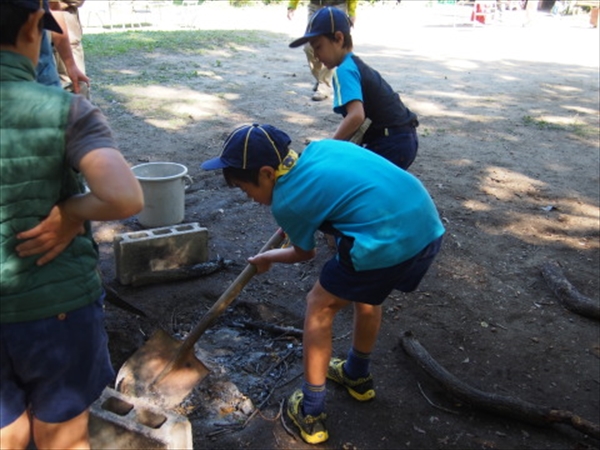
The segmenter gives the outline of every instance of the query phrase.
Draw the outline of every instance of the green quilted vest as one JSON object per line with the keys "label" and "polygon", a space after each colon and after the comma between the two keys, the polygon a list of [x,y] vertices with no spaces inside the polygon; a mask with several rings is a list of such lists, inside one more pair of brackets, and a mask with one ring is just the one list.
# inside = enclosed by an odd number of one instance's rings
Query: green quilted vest
{"label": "green quilted vest", "polygon": [[12,52],[0,51],[0,160],[1,164],[0,193],[0,322],[4,323],[36,320],[75,310],[91,303],[102,294],[102,285],[96,269],[98,254],[88,223],[85,235],[77,236],[61,254],[44,266],[37,266],[36,261],[42,255],[20,258],[15,251],[17,233],[32,228],[45,218],[56,203],[84,190],[79,177],[65,162],[65,132],[71,99],[71,95],[59,89],[43,86],[34,81],[35,72],[31,60]]}

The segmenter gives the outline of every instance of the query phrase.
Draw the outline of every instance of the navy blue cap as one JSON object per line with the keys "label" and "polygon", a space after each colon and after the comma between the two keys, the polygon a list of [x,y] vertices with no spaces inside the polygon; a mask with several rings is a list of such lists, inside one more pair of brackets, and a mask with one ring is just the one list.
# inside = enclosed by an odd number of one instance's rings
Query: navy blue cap
{"label": "navy blue cap", "polygon": [[48,0],[0,0],[4,3],[9,3],[21,8],[36,12],[42,8],[45,12],[43,19],[43,26],[45,29],[53,31],[62,34],[62,29],[52,15],[49,8]]}
{"label": "navy blue cap", "polygon": [[205,170],[214,170],[228,167],[242,169],[258,169],[264,166],[278,167],[289,152],[290,137],[284,132],[270,125],[253,124],[242,126],[236,129],[229,135],[224,144],[221,156],[201,163],[201,168]]}
{"label": "navy blue cap", "polygon": [[326,7],[318,10],[312,15],[307,26],[304,36],[295,40],[289,44],[289,47],[294,48],[298,47],[308,42],[311,38],[322,35],[334,34],[335,32],[339,31],[345,34],[350,33],[351,23],[350,19],[344,11],[334,7]]}

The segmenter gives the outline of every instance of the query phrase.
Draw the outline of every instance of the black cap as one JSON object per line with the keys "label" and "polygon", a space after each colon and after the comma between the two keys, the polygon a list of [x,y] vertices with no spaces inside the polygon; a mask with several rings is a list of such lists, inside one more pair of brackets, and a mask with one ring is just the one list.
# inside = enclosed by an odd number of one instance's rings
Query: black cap
{"label": "black cap", "polygon": [[0,0],[3,3],[8,3],[27,10],[34,11],[34,12],[43,9],[45,13],[43,19],[43,26],[45,29],[53,31],[62,34],[63,32],[61,28],[53,16],[49,9],[48,0]]}

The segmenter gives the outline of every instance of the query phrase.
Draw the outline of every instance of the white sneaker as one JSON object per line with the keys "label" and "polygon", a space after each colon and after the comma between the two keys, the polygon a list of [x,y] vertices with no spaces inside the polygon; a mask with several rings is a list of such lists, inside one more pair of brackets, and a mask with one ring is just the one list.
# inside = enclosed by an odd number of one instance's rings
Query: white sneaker
{"label": "white sneaker", "polygon": [[328,98],[328,95],[324,93],[321,91],[317,90],[311,97],[313,101],[322,101]]}

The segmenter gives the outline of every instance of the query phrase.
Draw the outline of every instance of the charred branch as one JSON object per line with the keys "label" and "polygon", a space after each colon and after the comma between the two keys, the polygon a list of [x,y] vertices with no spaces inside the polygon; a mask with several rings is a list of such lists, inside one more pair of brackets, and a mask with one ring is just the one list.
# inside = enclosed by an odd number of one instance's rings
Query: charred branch
{"label": "charred branch", "polygon": [[600,302],[585,296],[578,291],[566,278],[559,264],[553,261],[544,263],[541,268],[542,274],[546,282],[555,295],[560,301],[564,307],[580,315],[598,320],[600,320]]}
{"label": "charred branch", "polygon": [[264,322],[250,321],[237,321],[232,325],[247,329],[265,331],[275,335],[284,336],[290,336],[302,338],[303,334],[303,330],[294,327],[288,326],[281,326]]}
{"label": "charred branch", "polygon": [[485,392],[475,388],[463,382],[449,372],[436,361],[409,331],[405,333],[401,339],[402,348],[420,367],[454,397],[480,410],[529,423],[538,426],[548,426],[554,424],[562,424],[569,425],[578,431],[600,440],[600,426],[582,418],[572,412],[534,404],[512,397]]}

